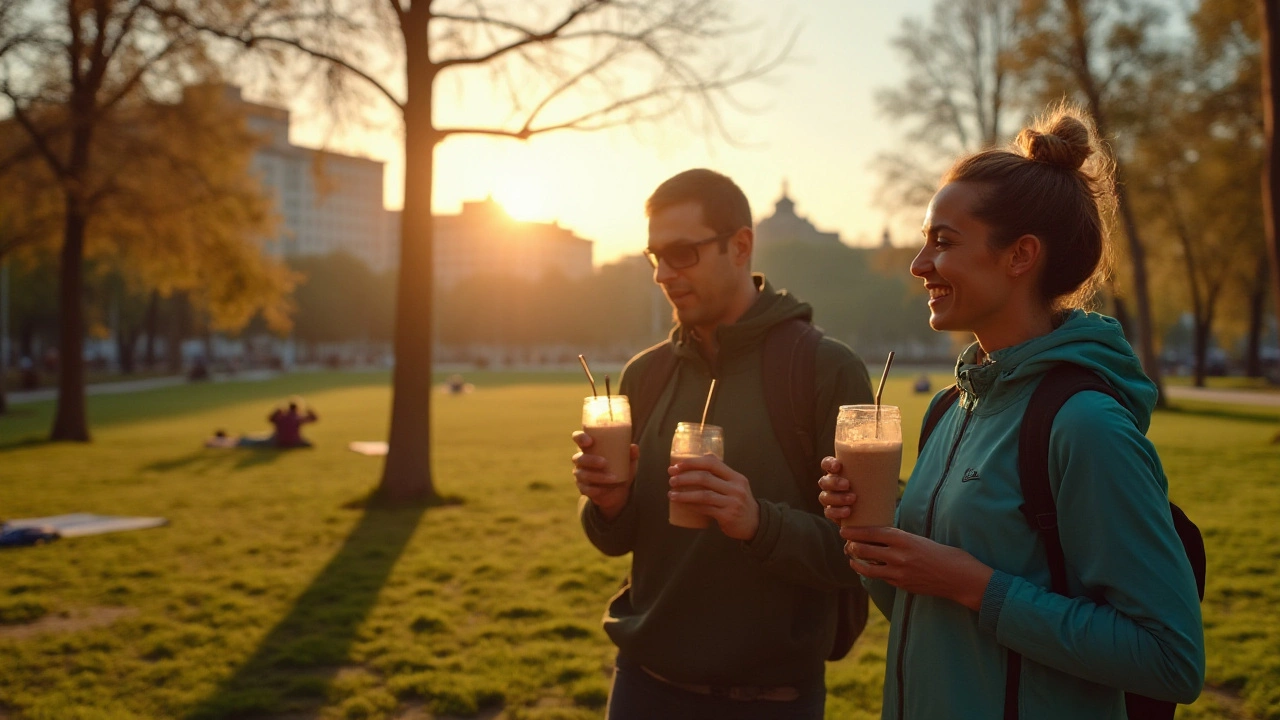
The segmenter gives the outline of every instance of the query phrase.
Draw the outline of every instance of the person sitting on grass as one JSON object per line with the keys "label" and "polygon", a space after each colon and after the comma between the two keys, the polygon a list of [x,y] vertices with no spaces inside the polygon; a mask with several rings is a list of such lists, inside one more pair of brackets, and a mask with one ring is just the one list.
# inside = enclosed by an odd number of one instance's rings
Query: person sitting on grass
{"label": "person sitting on grass", "polygon": [[301,428],[304,424],[317,421],[319,416],[308,407],[303,414],[301,399],[295,398],[289,401],[287,408],[276,408],[267,419],[275,429],[270,435],[244,435],[237,437],[232,437],[222,430],[217,430],[212,438],[206,439],[205,446],[211,448],[264,447],[273,447],[283,449],[312,447],[312,443],[301,436]]}

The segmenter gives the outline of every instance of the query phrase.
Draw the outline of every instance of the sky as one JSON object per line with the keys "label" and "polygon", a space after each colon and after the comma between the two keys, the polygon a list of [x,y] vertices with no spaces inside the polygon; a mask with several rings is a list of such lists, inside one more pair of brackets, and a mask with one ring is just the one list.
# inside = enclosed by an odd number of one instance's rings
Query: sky
{"label": "sky", "polygon": [[[647,240],[643,200],[666,178],[690,167],[708,167],[728,174],[744,189],[757,220],[770,214],[785,182],[799,212],[822,230],[838,232],[851,245],[878,243],[885,227],[892,222],[894,243],[907,246],[918,240],[912,232],[924,210],[892,216],[875,202],[879,179],[872,164],[876,154],[900,141],[892,120],[879,113],[874,100],[875,90],[900,83],[906,72],[890,44],[905,17],[925,17],[933,0],[735,0],[736,19],[757,29],[753,37],[780,46],[788,29],[799,28],[798,40],[788,62],[763,82],[743,89],[742,95],[755,110],[749,114],[730,111],[728,124],[736,143],[681,126],[678,118],[638,131],[625,128],[591,133],[564,132],[535,137],[527,141],[469,136],[451,136],[437,148],[433,209],[438,213],[458,213],[463,202],[492,195],[518,219],[555,222],[594,242],[594,259],[597,266],[640,251]],[[394,122],[334,130],[322,110],[299,103],[293,108],[292,142],[386,161],[385,203],[390,209],[402,206],[403,155]],[[457,83],[437,87],[437,105],[456,99],[475,106],[476,89]]]}

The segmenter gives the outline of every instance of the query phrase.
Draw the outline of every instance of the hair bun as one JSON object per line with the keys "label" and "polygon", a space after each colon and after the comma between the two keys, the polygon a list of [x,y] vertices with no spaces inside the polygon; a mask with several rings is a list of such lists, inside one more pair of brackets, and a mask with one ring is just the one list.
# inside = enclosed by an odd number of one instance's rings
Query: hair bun
{"label": "hair bun", "polygon": [[1072,169],[1079,169],[1093,152],[1088,127],[1077,118],[1066,115],[1057,119],[1053,126],[1042,132],[1031,128],[1022,129],[1015,142],[1026,157],[1033,160]]}

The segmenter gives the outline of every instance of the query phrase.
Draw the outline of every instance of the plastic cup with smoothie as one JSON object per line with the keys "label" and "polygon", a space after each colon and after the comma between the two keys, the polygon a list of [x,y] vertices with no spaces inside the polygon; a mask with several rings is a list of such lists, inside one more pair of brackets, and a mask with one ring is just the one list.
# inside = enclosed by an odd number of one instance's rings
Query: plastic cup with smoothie
{"label": "plastic cup with smoothie", "polygon": [[[677,425],[673,439],[670,459],[672,464],[685,460],[694,459],[710,454],[723,460],[724,454],[723,428],[717,426],[691,422],[681,422]],[[698,529],[709,527],[712,522],[711,518],[682,503],[669,500],[669,523],[680,527]]]}
{"label": "plastic cup with smoothie", "polygon": [[582,423],[584,432],[593,439],[588,453],[606,458],[607,471],[615,476],[617,484],[631,481],[631,415],[628,397],[619,395],[586,397],[584,401]]}
{"label": "plastic cup with smoothie", "polygon": [[849,405],[840,407],[835,438],[835,454],[842,467],[841,475],[848,480],[851,490],[857,497],[850,516],[842,521],[842,527],[878,527],[891,526],[894,520],[902,455],[902,441],[900,411],[897,406]]}

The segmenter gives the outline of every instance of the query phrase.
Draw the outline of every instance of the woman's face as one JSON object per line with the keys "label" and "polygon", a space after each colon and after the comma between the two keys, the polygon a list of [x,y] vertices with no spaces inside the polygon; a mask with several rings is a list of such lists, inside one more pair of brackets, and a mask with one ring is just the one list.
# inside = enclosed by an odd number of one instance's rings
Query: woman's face
{"label": "woman's face", "polygon": [[984,332],[998,336],[1002,321],[1008,318],[1014,296],[1008,252],[992,250],[989,243],[992,228],[971,213],[979,198],[979,187],[970,183],[956,182],[944,186],[930,201],[923,223],[924,245],[911,264],[911,274],[922,279],[929,294],[930,324],[935,331],[973,331],[982,340]]}

